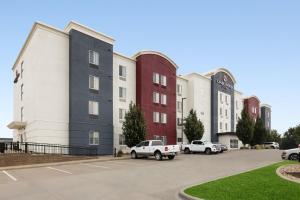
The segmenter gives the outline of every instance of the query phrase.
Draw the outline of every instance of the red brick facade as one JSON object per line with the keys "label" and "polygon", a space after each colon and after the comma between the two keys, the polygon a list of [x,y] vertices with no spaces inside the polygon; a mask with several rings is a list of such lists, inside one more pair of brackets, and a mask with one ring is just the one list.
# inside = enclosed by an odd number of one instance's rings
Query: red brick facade
{"label": "red brick facade", "polygon": [[[153,139],[155,135],[162,136],[166,136],[167,140],[167,144],[176,144],[176,67],[169,60],[162,56],[158,54],[150,54],[141,54],[136,57],[136,102],[141,108],[144,113],[146,123],[147,127],[147,139]],[[167,115],[167,124],[153,122],[153,112],[166,113]],[[167,97],[167,104],[163,105],[160,103],[153,103],[153,92],[158,92],[160,95],[164,93]],[[167,87],[153,82],[153,73],[157,73],[160,75],[166,76],[167,82]]]}
{"label": "red brick facade", "polygon": [[254,96],[250,97],[246,99],[244,99],[244,106],[246,110],[249,114],[252,119],[255,120],[259,117],[260,109],[260,102],[258,98]]}

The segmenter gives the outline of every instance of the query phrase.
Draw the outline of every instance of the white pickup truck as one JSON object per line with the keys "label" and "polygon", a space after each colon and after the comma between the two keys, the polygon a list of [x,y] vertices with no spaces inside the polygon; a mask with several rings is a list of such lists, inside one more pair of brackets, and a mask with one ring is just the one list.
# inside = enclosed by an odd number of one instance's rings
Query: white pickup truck
{"label": "white pickup truck", "polygon": [[147,140],[141,142],[137,145],[131,148],[131,158],[135,159],[141,156],[147,157],[150,156],[154,156],[156,160],[162,160],[163,157],[167,157],[171,160],[175,158],[175,156],[180,150],[178,145],[163,145],[162,141],[160,140]]}
{"label": "white pickup truck", "polygon": [[192,144],[184,144],[181,146],[181,150],[182,150],[187,154],[193,152],[203,152],[207,154],[216,153],[222,152],[221,151],[221,147],[220,145],[211,143],[212,142],[197,140],[195,140],[190,143]]}

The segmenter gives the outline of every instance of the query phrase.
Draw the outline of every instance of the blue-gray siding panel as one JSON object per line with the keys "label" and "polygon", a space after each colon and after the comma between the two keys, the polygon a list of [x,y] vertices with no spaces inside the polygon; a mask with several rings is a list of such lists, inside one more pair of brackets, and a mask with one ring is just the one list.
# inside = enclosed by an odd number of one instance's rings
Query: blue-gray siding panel
{"label": "blue-gray siding panel", "polygon": [[[99,145],[97,145],[98,150],[98,154],[113,154],[113,104],[112,100],[113,96],[113,85],[112,81],[113,65],[113,47],[112,45],[99,40],[82,33],[72,29],[69,34],[70,36],[69,49],[70,47],[69,58],[70,60],[69,85],[69,144],[72,145],[89,146],[89,131],[99,131],[100,135]],[[89,75],[93,75],[99,77],[100,87],[99,92],[94,93],[89,90]],[[91,117],[88,112],[88,104],[89,100],[95,101],[99,102],[99,116],[96,118]],[[89,49],[99,53],[99,67],[91,66],[89,63]]]}

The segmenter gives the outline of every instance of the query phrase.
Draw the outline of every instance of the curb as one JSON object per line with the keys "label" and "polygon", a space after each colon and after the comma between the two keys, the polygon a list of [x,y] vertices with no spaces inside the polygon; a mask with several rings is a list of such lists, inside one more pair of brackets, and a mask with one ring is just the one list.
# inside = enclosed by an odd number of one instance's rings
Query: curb
{"label": "curb", "polygon": [[280,171],[282,168],[292,165],[299,165],[297,164],[289,164],[287,165],[281,166],[277,168],[276,173],[279,177],[291,182],[294,182],[300,184],[300,181],[298,180],[293,179],[289,179],[289,178],[281,174]]}
{"label": "curb", "polygon": [[[273,162],[262,166],[253,168],[248,170],[245,170],[235,174],[222,176],[208,181],[197,183],[199,184],[195,184],[188,186],[187,186],[181,189],[178,194],[179,199],[184,200],[203,200],[203,199],[186,194],[184,191],[189,188],[192,187],[205,184],[210,182],[219,180],[224,178],[233,176],[245,173],[258,169],[269,166],[273,164],[278,163],[278,160],[277,162]],[[282,162],[281,160],[280,162]]]}
{"label": "curb", "polygon": [[97,162],[113,161],[120,160],[126,160],[131,158],[129,157],[116,157],[106,158],[106,159],[99,157],[101,158],[93,159],[87,159],[71,161],[56,162],[44,163],[40,164],[22,165],[16,166],[0,167],[0,171],[5,170],[11,170],[22,169],[35,168],[53,166],[66,165],[82,163]]}

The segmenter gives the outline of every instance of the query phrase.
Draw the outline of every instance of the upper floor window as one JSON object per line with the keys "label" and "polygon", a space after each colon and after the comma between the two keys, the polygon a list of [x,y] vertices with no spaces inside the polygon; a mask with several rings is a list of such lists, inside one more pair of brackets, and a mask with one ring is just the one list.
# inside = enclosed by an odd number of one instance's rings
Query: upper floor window
{"label": "upper floor window", "polygon": [[177,101],[177,110],[178,112],[182,112],[182,103],[179,101]]}
{"label": "upper floor window", "polygon": [[167,96],[165,94],[161,94],[161,104],[166,105],[167,105]]}
{"label": "upper floor window", "polygon": [[177,126],[181,126],[183,121],[182,122],[182,118],[177,118]]}
{"label": "upper floor window", "polygon": [[23,96],[24,90],[23,92],[24,86],[24,84],[22,84],[21,87],[21,94],[20,92],[21,96],[21,102],[23,100]]}
{"label": "upper floor window", "polygon": [[228,103],[228,97],[229,96],[225,95],[225,101],[227,105]]}
{"label": "upper floor window", "polygon": [[153,102],[155,103],[159,103],[159,93],[157,92],[153,92]]}
{"label": "upper floor window", "polygon": [[122,87],[119,87],[119,98],[122,99],[126,99],[126,88]]}
{"label": "upper floor window", "polygon": [[182,85],[177,84],[176,90],[178,95],[182,95]]}
{"label": "upper floor window", "polygon": [[229,124],[225,123],[225,128],[226,132],[228,129],[228,125]]}
{"label": "upper floor window", "polygon": [[98,67],[99,63],[99,53],[95,51],[89,50],[89,63],[95,65],[97,65]]}
{"label": "upper floor window", "polygon": [[159,74],[157,73],[153,73],[153,83],[159,84]]}
{"label": "upper floor window", "polygon": [[92,115],[99,115],[99,103],[94,101],[89,101],[89,114]]}
{"label": "upper floor window", "polygon": [[167,122],[167,114],[165,113],[161,113],[161,123],[166,124]]}
{"label": "upper floor window", "polygon": [[270,118],[270,112],[267,111],[267,117]]}
{"label": "upper floor window", "polygon": [[220,123],[220,128],[222,131],[223,127],[222,125],[223,125],[221,121]]}
{"label": "upper floor window", "polygon": [[220,102],[223,103],[223,96],[221,92],[220,95]]}
{"label": "upper floor window", "polygon": [[121,109],[120,107],[119,112],[119,118],[120,120],[124,120],[125,118],[126,110],[125,109]]}
{"label": "upper floor window", "polygon": [[99,77],[94,76],[90,75],[89,78],[89,89],[95,90],[99,90]]}
{"label": "upper floor window", "polygon": [[126,78],[126,67],[121,65],[119,65],[119,76],[122,78]]}
{"label": "upper floor window", "polygon": [[252,106],[252,113],[255,113],[255,107]]}
{"label": "upper floor window", "polygon": [[97,131],[91,131],[89,134],[89,144],[92,145],[99,145],[99,132]]}
{"label": "upper floor window", "polygon": [[222,115],[222,108],[220,108],[220,112],[219,110],[220,115]]}
{"label": "upper floor window", "polygon": [[159,112],[153,112],[153,122],[158,123],[159,123]]}
{"label": "upper floor window", "polygon": [[167,80],[166,76],[162,75],[161,75],[160,79],[161,79],[160,83],[162,84],[160,85],[167,86]]}

